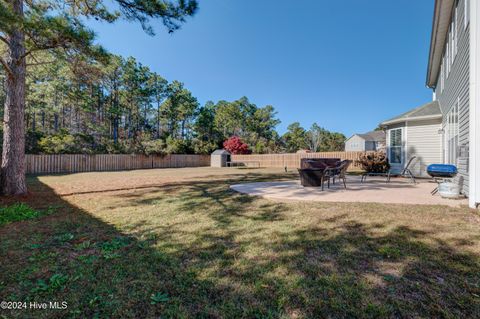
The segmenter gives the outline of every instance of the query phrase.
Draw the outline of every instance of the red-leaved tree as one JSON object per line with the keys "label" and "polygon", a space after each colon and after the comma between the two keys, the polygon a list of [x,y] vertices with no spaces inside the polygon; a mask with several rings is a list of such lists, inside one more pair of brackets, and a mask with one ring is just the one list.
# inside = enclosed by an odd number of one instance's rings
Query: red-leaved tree
{"label": "red-leaved tree", "polygon": [[251,152],[249,149],[248,145],[241,140],[238,136],[232,136],[227,140],[223,143],[224,149],[228,151],[232,154],[250,154]]}

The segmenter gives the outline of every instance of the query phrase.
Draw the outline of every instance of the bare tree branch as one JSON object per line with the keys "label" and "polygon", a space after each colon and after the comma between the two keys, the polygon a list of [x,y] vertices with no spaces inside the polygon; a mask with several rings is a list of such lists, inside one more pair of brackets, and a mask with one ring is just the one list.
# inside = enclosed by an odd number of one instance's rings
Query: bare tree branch
{"label": "bare tree branch", "polygon": [[42,65],[49,64],[56,62],[57,61],[53,60],[51,61],[44,61],[32,63],[27,63],[26,65],[27,67],[32,66]]}
{"label": "bare tree branch", "polygon": [[0,41],[4,42],[4,43],[8,45],[11,43],[6,39],[8,38],[3,37],[5,36],[0,35]]}
{"label": "bare tree branch", "polygon": [[13,77],[13,73],[11,69],[5,60],[1,57],[0,58],[0,64],[2,64],[2,65],[10,77]]}
{"label": "bare tree branch", "polygon": [[38,47],[30,50],[26,52],[20,57],[19,61],[20,61],[25,58],[34,53],[34,52],[46,50],[54,49],[59,47],[59,45],[52,45],[50,46]]}

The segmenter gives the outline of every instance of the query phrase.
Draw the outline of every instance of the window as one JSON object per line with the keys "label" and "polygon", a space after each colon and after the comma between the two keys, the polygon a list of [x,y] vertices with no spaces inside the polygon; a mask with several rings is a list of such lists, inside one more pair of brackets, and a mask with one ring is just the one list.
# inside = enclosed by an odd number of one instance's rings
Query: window
{"label": "window", "polygon": [[[450,41],[448,41],[446,47],[446,78],[448,78],[450,71]],[[450,35],[449,33],[448,39],[450,39]]]}
{"label": "window", "polygon": [[458,51],[458,39],[457,24],[458,16],[458,2],[455,8],[454,15],[454,16],[452,20],[452,43],[453,41],[452,50],[452,55],[453,59],[451,60],[454,60]]}
{"label": "window", "polygon": [[398,164],[402,163],[402,129],[400,128],[398,129],[394,129],[390,130],[390,152],[389,157],[390,163],[394,164]]}
{"label": "window", "polygon": [[468,28],[467,27],[469,23],[470,17],[470,0],[465,0],[464,7],[464,28]]}
{"label": "window", "polygon": [[445,59],[445,57],[442,58],[441,70],[440,71],[441,73],[441,77],[440,86],[441,84],[440,91],[441,89],[440,93],[442,93],[444,88],[445,71],[444,63]]}
{"label": "window", "polygon": [[449,112],[447,113],[445,126],[444,130],[445,134],[445,144],[446,146],[445,153],[446,163],[457,165],[457,152],[459,140],[459,98],[457,103],[453,106]]}
{"label": "window", "polygon": [[457,6],[456,6],[453,14],[447,37],[446,50],[445,48],[446,62],[445,60],[446,66],[446,73],[445,78],[448,78],[458,50],[458,45],[457,20],[458,10]]}

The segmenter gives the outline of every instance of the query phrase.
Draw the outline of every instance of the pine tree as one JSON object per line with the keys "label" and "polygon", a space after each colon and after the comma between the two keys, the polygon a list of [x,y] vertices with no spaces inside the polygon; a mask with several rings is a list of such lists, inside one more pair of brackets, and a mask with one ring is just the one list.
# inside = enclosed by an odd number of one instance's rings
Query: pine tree
{"label": "pine tree", "polygon": [[2,161],[0,177],[3,195],[18,195],[27,193],[25,178],[25,125],[24,121],[27,68],[27,58],[36,60],[37,53],[46,50],[60,54],[60,52],[72,56],[80,54],[91,59],[100,59],[105,56],[105,51],[93,44],[94,34],[83,25],[84,18],[92,18],[109,22],[113,22],[120,18],[139,22],[147,33],[153,34],[153,30],[149,24],[149,19],[161,19],[169,32],[173,32],[185,21],[186,17],[194,14],[197,8],[197,0],[164,1],[160,0],[118,0],[114,1],[118,9],[112,10],[106,5],[106,1],[96,0],[78,0],[74,1],[58,0],[38,0],[34,1],[16,0],[0,0],[0,41],[8,47],[6,53],[0,57],[0,62],[6,74],[5,87],[4,129]]}

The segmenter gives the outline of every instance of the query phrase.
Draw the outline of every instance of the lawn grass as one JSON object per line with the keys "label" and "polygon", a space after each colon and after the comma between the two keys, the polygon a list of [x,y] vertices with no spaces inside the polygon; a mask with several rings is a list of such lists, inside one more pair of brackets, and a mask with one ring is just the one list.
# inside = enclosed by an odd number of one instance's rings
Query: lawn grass
{"label": "lawn grass", "polygon": [[[21,200],[39,212],[51,209],[49,214],[25,221],[9,223],[0,227],[0,299],[10,301],[67,301],[68,309],[0,311],[1,316],[16,318],[91,318],[350,318],[422,317],[453,318],[480,317],[480,218],[475,211],[451,207],[340,203],[280,203],[233,192],[227,187],[232,183],[293,178],[294,174],[271,169],[172,169],[34,177],[29,178],[30,195]],[[2,207],[12,205],[15,200],[3,198]]]}
{"label": "lawn grass", "polygon": [[0,226],[13,222],[37,218],[49,212],[40,211],[33,209],[26,204],[21,202],[19,203],[15,203],[4,207],[0,207]]}

